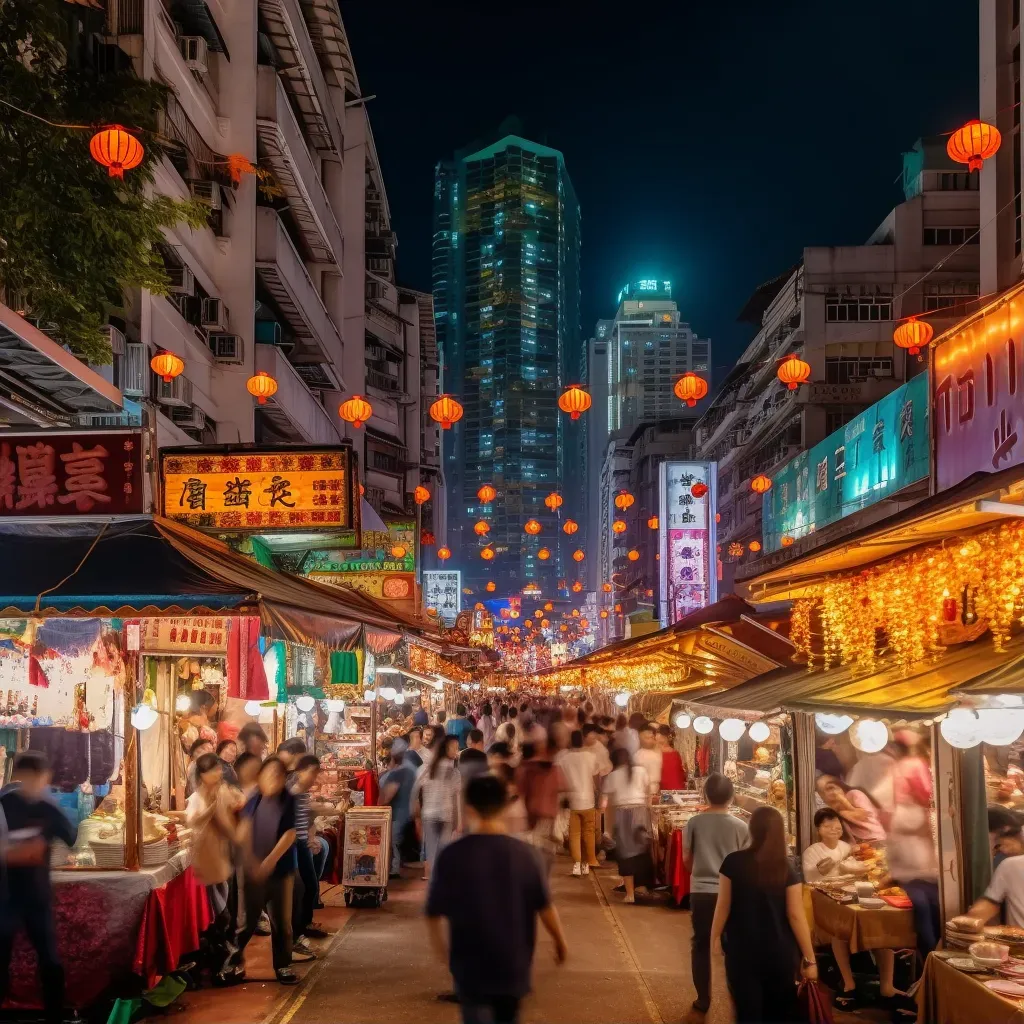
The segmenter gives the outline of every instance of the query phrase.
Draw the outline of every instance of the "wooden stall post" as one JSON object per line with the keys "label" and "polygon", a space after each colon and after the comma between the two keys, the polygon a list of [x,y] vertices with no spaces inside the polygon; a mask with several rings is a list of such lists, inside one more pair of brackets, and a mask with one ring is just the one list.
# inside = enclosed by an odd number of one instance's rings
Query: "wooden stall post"
{"label": "wooden stall post", "polygon": [[139,699],[139,669],[140,655],[138,651],[125,651],[124,736],[123,774],[125,815],[125,868],[134,871],[139,870],[141,861],[140,839],[142,832],[141,770],[141,747],[138,733],[131,721],[132,710]]}

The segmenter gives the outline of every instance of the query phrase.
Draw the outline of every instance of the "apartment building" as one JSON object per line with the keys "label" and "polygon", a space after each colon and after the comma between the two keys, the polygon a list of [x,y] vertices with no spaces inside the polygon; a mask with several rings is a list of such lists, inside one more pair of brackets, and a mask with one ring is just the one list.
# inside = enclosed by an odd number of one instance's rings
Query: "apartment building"
{"label": "apartment building", "polygon": [[[806,247],[798,264],[756,290],[739,317],[757,327],[754,338],[719,388],[696,428],[697,457],[718,462],[719,542],[723,564],[722,593],[729,590],[737,566],[758,558],[749,543],[761,540],[761,497],[750,489],[753,476],[771,473],[799,452],[808,449],[925,367],[895,345],[892,334],[900,318],[924,313],[937,334],[955,321],[979,294],[978,255],[979,199],[978,178],[948,159],[942,138],[919,141],[903,158],[903,198],[862,246]],[[809,383],[792,392],[778,380],[776,372],[780,361],[793,352],[812,367]]]}

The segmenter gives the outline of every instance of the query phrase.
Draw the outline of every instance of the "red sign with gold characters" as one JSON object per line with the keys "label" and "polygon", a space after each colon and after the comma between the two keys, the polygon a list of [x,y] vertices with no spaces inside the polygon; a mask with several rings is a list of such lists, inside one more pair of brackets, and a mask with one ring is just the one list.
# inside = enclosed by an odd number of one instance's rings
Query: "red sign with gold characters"
{"label": "red sign with gold characters", "polygon": [[111,431],[91,433],[41,433],[0,436],[0,519],[22,517],[142,514],[144,506],[142,434],[137,431]]}
{"label": "red sign with gold characters", "polygon": [[182,449],[162,451],[163,515],[197,528],[234,531],[253,531],[352,527],[352,481],[349,449],[307,450],[292,447],[286,450],[236,450]]}

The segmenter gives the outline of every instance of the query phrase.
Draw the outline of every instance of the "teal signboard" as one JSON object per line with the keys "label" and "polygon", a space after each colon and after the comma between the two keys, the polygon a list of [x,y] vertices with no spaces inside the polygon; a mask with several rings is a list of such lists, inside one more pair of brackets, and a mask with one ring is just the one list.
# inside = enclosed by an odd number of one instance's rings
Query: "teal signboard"
{"label": "teal signboard", "polygon": [[763,542],[766,553],[781,550],[783,537],[799,539],[864,508],[889,497],[905,487],[928,476],[930,439],[928,376],[923,372],[873,405],[809,450],[801,453],[774,474],[771,488],[763,497]]}

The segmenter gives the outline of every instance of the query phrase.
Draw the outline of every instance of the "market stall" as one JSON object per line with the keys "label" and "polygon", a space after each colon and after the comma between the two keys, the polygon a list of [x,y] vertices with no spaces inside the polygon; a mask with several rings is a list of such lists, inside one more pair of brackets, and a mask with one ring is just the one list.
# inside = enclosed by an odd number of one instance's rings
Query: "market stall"
{"label": "market stall", "polygon": [[931,953],[928,959],[917,994],[918,1012],[918,1024],[962,1024],[966,1021],[976,1024],[1024,1024],[1024,986],[989,972],[969,973],[958,969],[949,961],[959,955],[955,952],[940,952]]}

